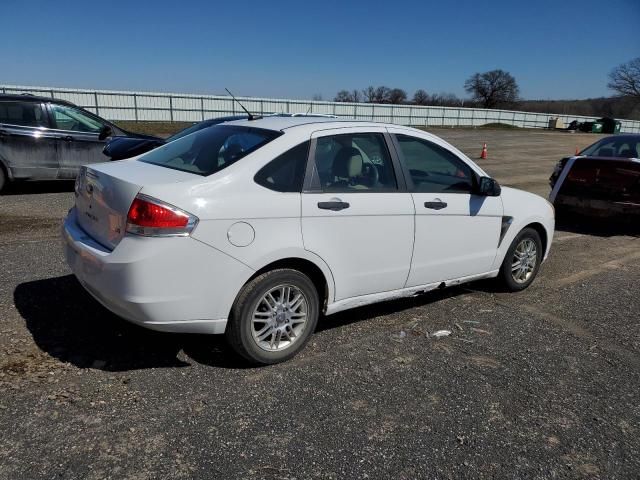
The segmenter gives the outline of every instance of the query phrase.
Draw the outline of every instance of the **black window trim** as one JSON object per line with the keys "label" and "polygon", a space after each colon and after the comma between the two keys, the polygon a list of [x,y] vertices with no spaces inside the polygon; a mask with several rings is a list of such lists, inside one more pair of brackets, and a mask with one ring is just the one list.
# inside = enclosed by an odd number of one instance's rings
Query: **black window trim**
{"label": "black window trim", "polygon": [[[410,193],[434,194],[438,193],[445,194],[453,194],[474,195],[479,183],[480,175],[473,166],[468,163],[454,152],[428,139],[404,133],[392,132],[391,137],[395,149],[400,160],[402,170],[406,178],[407,188]],[[409,170],[406,165],[406,161],[402,152],[397,136],[401,135],[430,143],[439,147],[448,152],[469,168],[472,174],[472,190],[469,192],[461,192],[457,191],[447,192],[424,192],[416,189]]]}
{"label": "black window trim", "polygon": [[350,132],[346,129],[342,130],[338,133],[331,133],[327,135],[320,135],[320,137],[327,137],[341,135],[374,134],[379,134],[383,136],[385,145],[390,156],[393,170],[396,179],[397,189],[354,190],[346,191],[324,191],[321,187],[315,161],[315,155],[318,137],[312,138],[311,139],[302,193],[327,194],[332,194],[339,195],[343,194],[382,193],[407,193],[407,185],[404,172],[390,135],[388,131],[361,131],[359,127],[356,131]]}
{"label": "black window trim", "polygon": [[13,99],[9,100],[1,99],[0,103],[14,103],[35,104],[40,106],[42,114],[42,118],[44,121],[45,125],[37,126],[32,126],[0,122],[0,124],[5,125],[12,127],[24,128],[39,129],[45,128],[47,129],[51,129],[51,121],[48,109],[45,103],[41,102],[26,101],[14,100]]}

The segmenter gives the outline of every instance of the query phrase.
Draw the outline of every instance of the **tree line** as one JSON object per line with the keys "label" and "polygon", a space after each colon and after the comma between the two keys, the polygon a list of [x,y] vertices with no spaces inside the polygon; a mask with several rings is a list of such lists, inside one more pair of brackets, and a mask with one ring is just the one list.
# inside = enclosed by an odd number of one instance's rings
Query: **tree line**
{"label": "tree line", "polygon": [[341,90],[335,95],[334,102],[397,104],[403,104],[429,106],[470,107],[494,109],[526,109],[530,111],[546,113],[550,112],[573,115],[622,117],[632,119],[640,119],[640,56],[613,69],[610,73],[608,87],[614,92],[614,96],[600,98],[580,100],[525,100],[520,97],[519,87],[516,80],[509,72],[499,69],[474,74],[465,81],[464,89],[471,97],[462,99],[451,93],[441,93],[429,94],[425,89],[417,89],[411,98],[404,89],[384,86],[370,86],[363,89]]}

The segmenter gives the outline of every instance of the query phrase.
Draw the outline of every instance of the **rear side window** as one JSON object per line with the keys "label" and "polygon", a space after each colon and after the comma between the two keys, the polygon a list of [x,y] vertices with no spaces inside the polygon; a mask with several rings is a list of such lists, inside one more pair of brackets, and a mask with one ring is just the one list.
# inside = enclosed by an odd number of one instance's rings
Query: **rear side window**
{"label": "rear side window", "polygon": [[397,184],[391,158],[383,134],[379,133],[354,133],[321,137],[317,139],[314,161],[316,174],[319,181],[321,190],[325,192],[390,191],[397,190]]}
{"label": "rear side window", "polygon": [[307,141],[293,148],[282,154],[262,168],[256,175],[254,179],[258,184],[269,189],[280,192],[301,192],[304,178],[310,142]]}
{"label": "rear side window", "polygon": [[34,102],[0,102],[0,123],[32,127],[47,127],[47,121],[41,104]]}
{"label": "rear side window", "polygon": [[207,176],[215,173],[229,166],[262,147],[279,136],[281,132],[256,128],[226,125],[218,125],[203,129],[191,134],[173,141],[142,156],[139,161],[154,164],[173,169]]}

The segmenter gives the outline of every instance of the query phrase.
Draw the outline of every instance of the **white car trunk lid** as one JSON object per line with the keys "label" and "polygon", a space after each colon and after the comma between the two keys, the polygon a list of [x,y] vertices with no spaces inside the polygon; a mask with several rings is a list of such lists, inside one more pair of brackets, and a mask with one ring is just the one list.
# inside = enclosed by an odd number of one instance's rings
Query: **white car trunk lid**
{"label": "white car trunk lid", "polygon": [[125,234],[128,210],[136,196],[145,185],[153,185],[191,180],[198,177],[193,174],[178,171],[138,161],[125,160],[125,161],[96,164],[81,169],[76,186],[76,206],[78,222],[82,229],[95,240],[109,249],[114,249]]}

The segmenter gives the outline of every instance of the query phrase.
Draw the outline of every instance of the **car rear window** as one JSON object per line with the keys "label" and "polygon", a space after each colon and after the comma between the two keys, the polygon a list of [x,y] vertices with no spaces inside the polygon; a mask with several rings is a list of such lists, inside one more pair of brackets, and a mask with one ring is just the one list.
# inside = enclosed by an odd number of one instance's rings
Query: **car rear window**
{"label": "car rear window", "polygon": [[178,170],[206,176],[216,173],[262,147],[282,134],[280,132],[256,128],[225,125],[219,125],[200,130],[171,142],[142,156],[139,161]]}

